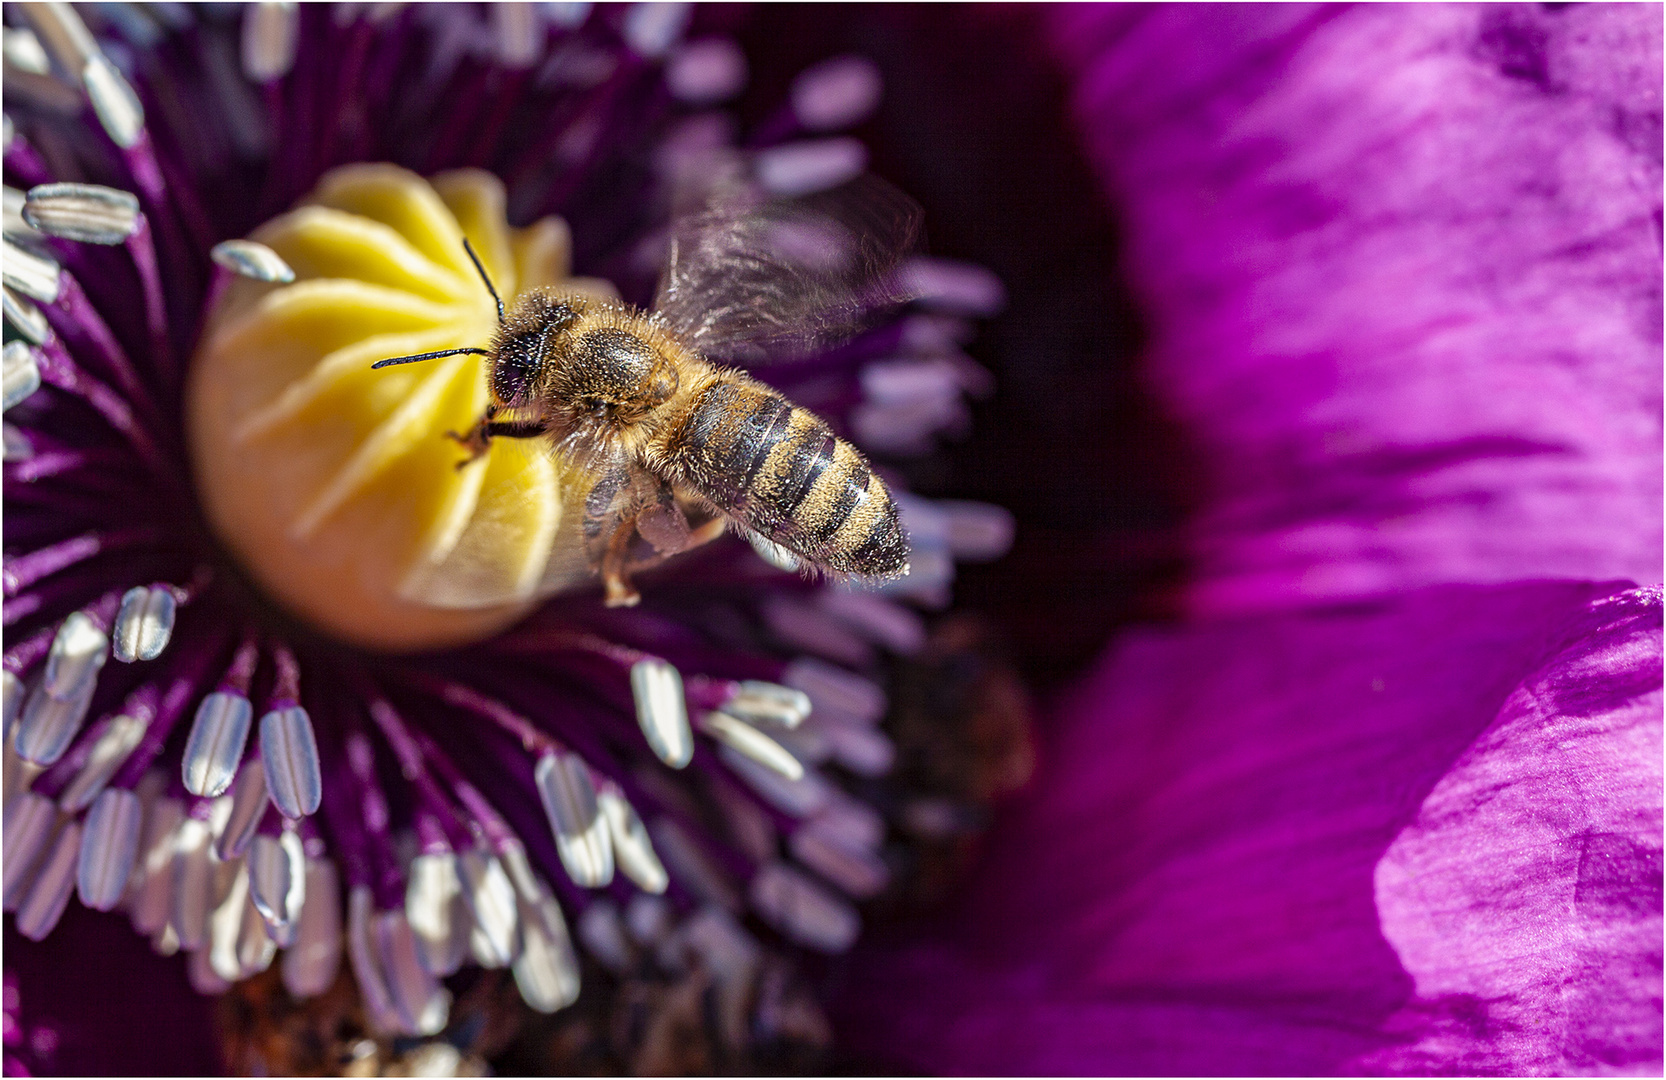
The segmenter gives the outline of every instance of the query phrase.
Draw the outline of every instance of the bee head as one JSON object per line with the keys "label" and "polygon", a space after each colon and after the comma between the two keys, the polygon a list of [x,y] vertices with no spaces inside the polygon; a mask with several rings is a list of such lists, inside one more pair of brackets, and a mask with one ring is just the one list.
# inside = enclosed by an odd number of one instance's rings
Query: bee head
{"label": "bee head", "polygon": [[573,341],[556,381],[556,395],[578,414],[575,419],[591,422],[630,423],[640,420],[669,399],[678,387],[677,369],[648,342],[626,330],[608,327],[587,331]]}

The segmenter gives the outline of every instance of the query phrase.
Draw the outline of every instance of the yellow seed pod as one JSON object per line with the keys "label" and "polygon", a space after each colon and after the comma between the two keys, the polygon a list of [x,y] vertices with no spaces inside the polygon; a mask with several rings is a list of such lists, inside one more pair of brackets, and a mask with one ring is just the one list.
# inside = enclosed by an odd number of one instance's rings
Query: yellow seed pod
{"label": "yellow seed pod", "polygon": [[558,217],[513,230],[506,223],[504,189],[494,175],[463,169],[426,180],[394,165],[373,164],[342,167],[326,175],[301,207],[263,225],[251,238],[273,249],[296,272],[293,284],[267,285],[239,278],[220,297],[192,366],[186,399],[189,438],[200,498],[215,532],[270,598],[328,634],[372,648],[409,651],[486,637],[519,617],[547,586],[551,549],[566,517],[570,530],[577,517],[573,480],[543,440],[495,439],[485,457],[458,469],[466,454],[446,433],[468,431],[488,404],[486,358],[466,354],[372,372],[379,359],[466,346],[488,347],[496,327],[496,308],[461,244],[468,237],[507,306],[524,290],[557,285],[594,294],[612,292],[607,282],[568,279],[569,232]]}

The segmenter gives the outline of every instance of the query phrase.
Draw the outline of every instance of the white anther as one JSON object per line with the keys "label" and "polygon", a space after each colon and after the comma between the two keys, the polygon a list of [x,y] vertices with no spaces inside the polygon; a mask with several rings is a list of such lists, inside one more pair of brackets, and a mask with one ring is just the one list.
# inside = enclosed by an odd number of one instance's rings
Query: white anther
{"label": "white anther", "polygon": [[252,704],[240,693],[217,691],[206,696],[198,707],[182,759],[183,786],[193,795],[215,797],[224,793],[236,777],[252,722]]}
{"label": "white anther", "polygon": [[683,768],[691,760],[693,749],[692,732],[689,725],[681,675],[673,665],[658,659],[642,659],[631,667],[630,679],[639,725],[650,748],[661,761],[673,768]]}
{"label": "white anther", "polygon": [[295,833],[287,831],[280,836],[256,835],[250,844],[246,860],[249,872],[251,902],[272,933],[275,941],[281,937],[291,937],[304,905],[306,868],[304,850],[299,838]]}
{"label": "white anther", "polygon": [[812,705],[809,697],[801,690],[759,680],[748,680],[741,683],[737,692],[721,705],[723,711],[753,723],[768,722],[790,729],[798,727],[811,712]]}
{"label": "white anther", "polygon": [[602,897],[585,908],[578,920],[577,935],[589,953],[616,975],[625,976],[635,964],[635,952],[618,908],[611,900]]}
{"label": "white anther", "polygon": [[215,866],[211,855],[213,832],[210,822],[189,816],[179,827],[173,858],[172,908],[169,919],[182,949],[194,951],[204,946],[208,940],[209,920],[213,909]]}
{"label": "white anther", "polygon": [[458,933],[457,921],[466,923],[468,916],[454,854],[447,851],[418,854],[412,861],[409,871],[405,902],[407,920],[416,937],[419,958],[427,972],[442,977],[451,974],[459,968],[467,948],[467,935]]}
{"label": "white anther", "polygon": [[282,78],[294,67],[298,43],[300,15],[297,4],[292,2],[261,2],[248,5],[244,10],[241,28],[240,54],[243,73],[252,83],[263,84]]}
{"label": "white anther", "polygon": [[15,911],[27,894],[34,880],[33,872],[35,864],[45,849],[59,817],[57,807],[53,801],[32,790],[16,796],[4,821],[3,845],[0,849],[0,873],[3,877],[3,906],[5,911]]}
{"label": "white anther", "polygon": [[294,944],[285,949],[282,962],[282,977],[286,989],[299,1000],[319,995],[334,983],[341,956],[343,942],[338,872],[329,860],[309,859],[307,863],[304,893]]}
{"label": "white anther", "polygon": [[177,610],[177,602],[172,589],[165,585],[135,587],[124,594],[113,628],[112,652],[117,660],[128,663],[154,659],[165,649],[173,631]]}
{"label": "white anther", "polygon": [[79,694],[94,682],[105,661],[109,644],[108,637],[84,611],[76,611],[67,617],[60,625],[48,654],[42,689],[53,697],[66,699]]}
{"label": "white anther", "polygon": [[167,924],[172,907],[172,863],[179,832],[186,819],[183,802],[172,798],[157,798],[148,807],[135,872],[139,887],[130,896],[128,908],[134,929],[143,935],[155,934]]}
{"label": "white anther", "polygon": [[677,49],[667,62],[665,76],[668,88],[676,99],[695,105],[709,105],[727,100],[744,89],[748,76],[746,57],[739,45],[728,37],[712,37],[689,43]]}
{"label": "white anther", "polygon": [[106,790],[100,794],[87,815],[77,874],[77,889],[82,903],[93,910],[111,911],[121,900],[137,856],[144,808],[134,791],[119,788]]}
{"label": "white anther", "polygon": [[516,955],[518,922],[515,889],[497,857],[478,851],[458,853],[458,869],[463,885],[463,894],[474,922],[471,944],[482,966],[501,967],[509,965]]}
{"label": "white anther", "polygon": [[658,853],[665,861],[678,884],[706,901],[738,910],[739,904],[738,889],[727,873],[706,854],[681,825],[666,817],[656,817],[650,826],[650,833]]}
{"label": "white anther", "polygon": [[952,500],[941,500],[937,505],[947,518],[947,543],[955,558],[960,561],[979,562],[1000,558],[1011,548],[1015,527],[1013,515],[1004,508],[984,502]]}
{"label": "white anther", "polygon": [[605,789],[598,796],[599,809],[608,826],[614,857],[620,870],[640,888],[649,893],[663,893],[670,880],[653,847],[645,826],[631,804],[617,791]]}
{"label": "white anther", "polygon": [[216,837],[215,850],[219,858],[229,861],[241,857],[253,839],[268,804],[268,795],[265,770],[251,768],[241,772],[234,787],[230,813],[223,828]]}
{"label": "white anther", "polygon": [[[3,432],[4,444],[3,460],[8,463],[30,460],[34,455],[34,448],[27,435],[20,429],[9,423],[0,425],[0,432]],[[6,722],[9,728],[10,716]]]}
{"label": "white anther", "polygon": [[783,673],[781,681],[787,685],[804,691],[812,701],[817,719],[868,724],[876,722],[886,712],[887,704],[885,693],[871,681],[843,669],[809,657],[800,657],[791,662]]}
{"label": "white anther", "polygon": [[24,219],[22,212],[27,200],[25,193],[8,185],[3,185],[3,217],[0,217],[0,232],[9,237],[28,238],[38,238],[41,234]]}
{"label": "white anther", "polygon": [[[36,351],[20,339],[5,343],[3,350],[3,409],[9,410],[39,389],[41,381]],[[13,460],[10,444],[7,446],[7,460]]]}
{"label": "white anther", "polygon": [[580,988],[579,965],[564,918],[555,899],[547,895],[535,902],[522,900],[522,949],[513,966],[513,973],[523,1000],[536,1011],[549,1014],[577,1000]]}
{"label": "white anther", "polygon": [[853,55],[830,59],[804,71],[792,83],[790,99],[794,114],[805,128],[814,131],[830,131],[861,123],[879,103],[884,84],[877,66],[867,58]]}
{"label": "white anther", "polygon": [[212,261],[217,265],[238,275],[261,282],[285,284],[295,281],[294,270],[274,251],[265,245],[250,240],[228,240],[215,245],[210,252]]}
{"label": "white anther", "polygon": [[77,813],[97,799],[110,779],[139,744],[148,728],[148,723],[138,718],[122,714],[112,718],[91,749],[83,766],[58,799],[60,807],[67,813]]}
{"label": "white anther", "polygon": [[27,28],[4,27],[3,50],[5,63],[18,71],[39,75],[50,75],[50,61],[45,50],[36,34]]}
{"label": "white anther", "polygon": [[129,192],[99,185],[76,183],[52,183],[34,187],[29,192],[21,209],[21,217],[29,225],[43,233],[68,240],[103,245],[121,244],[136,231],[140,222],[138,198]]}
{"label": "white anther", "polygon": [[347,952],[354,977],[371,1029],[388,1035],[401,1034],[402,1021],[394,1004],[378,959],[376,936],[376,918],[369,886],[357,885],[350,890],[348,906]]}
{"label": "white anther", "polygon": [[431,1036],[443,1029],[448,1019],[451,995],[423,966],[419,957],[416,939],[401,908],[378,913],[375,927],[380,967],[404,1034],[415,1036]]}
{"label": "white anther", "polygon": [[986,318],[998,314],[1006,305],[1006,290],[999,277],[986,268],[975,264],[926,256],[914,256],[904,264],[899,276],[905,292],[929,308],[969,317]]}
{"label": "white anther", "polygon": [[240,861],[230,867],[216,867],[218,878],[220,870],[228,873],[230,879],[223,894],[215,890],[217,902],[208,916],[207,948],[210,965],[218,976],[230,983],[241,977],[242,969],[239,947],[245,912],[248,906],[249,879],[246,865]]}
{"label": "white anther", "polygon": [[0,285],[0,308],[6,321],[30,344],[38,346],[46,344],[53,339],[53,333],[45,316],[33,302],[7,285]]}
{"label": "white anther", "polygon": [[60,830],[34,879],[32,887],[18,907],[15,922],[16,929],[24,936],[35,941],[43,940],[55,926],[65,909],[70,893],[74,889],[83,827],[78,822],[70,821]]}
{"label": "white anther", "polygon": [[262,718],[260,726],[260,744],[265,783],[273,803],[286,818],[295,819],[315,813],[320,805],[322,793],[321,767],[312,725],[308,713],[298,705],[268,712]]}
{"label": "white anther", "polygon": [[853,906],[785,863],[773,862],[761,868],[750,883],[748,894],[752,908],[789,938],[807,947],[828,953],[843,953],[854,944],[860,932],[860,918]]}
{"label": "white anther", "polygon": [[67,749],[86,717],[95,688],[95,680],[88,679],[69,698],[59,698],[48,692],[45,682],[36,686],[27,699],[17,726],[14,745],[21,759],[37,765],[50,765],[57,761]]}
{"label": "white anther", "polygon": [[681,36],[693,14],[692,4],[677,2],[645,2],[633,4],[627,9],[621,32],[628,46],[640,56],[652,59],[663,57]]}
{"label": "white anther", "polygon": [[747,530],[744,535],[754,550],[762,559],[778,569],[788,572],[796,572],[802,564],[798,557],[781,545],[777,544],[755,531]]}
{"label": "white anther", "polygon": [[899,655],[912,656],[925,645],[926,631],[923,618],[915,612],[880,596],[867,592],[832,587],[821,592],[820,603],[822,609],[856,631],[868,640],[880,645]]}
{"label": "white anther", "polygon": [[788,751],[769,736],[740,720],[721,712],[708,712],[701,719],[701,729],[728,748],[791,781],[797,781],[805,775],[803,765]]}
{"label": "white anther", "polygon": [[536,4],[519,2],[494,3],[489,10],[493,33],[493,53],[499,65],[512,70],[520,70],[532,67],[542,54],[545,35],[541,15]]}
{"label": "white anther", "polygon": [[32,299],[44,303],[52,303],[57,300],[61,287],[61,268],[55,259],[25,249],[15,244],[9,239],[0,239],[4,252],[3,263],[0,263],[0,276],[6,285]]}
{"label": "white anther", "polygon": [[788,143],[759,152],[754,165],[758,180],[771,195],[793,198],[834,188],[858,177],[867,168],[867,150],[861,142],[852,138],[839,137]]}
{"label": "white anther", "polygon": [[861,899],[872,897],[882,891],[889,882],[889,872],[885,862],[872,852],[856,845],[847,844],[835,833],[815,827],[821,819],[817,817],[789,837],[788,847],[797,860],[816,871],[851,896]]}
{"label": "white anther", "polygon": [[552,2],[543,2],[538,5],[544,19],[551,24],[564,29],[575,29],[583,24],[589,17],[594,5],[580,0],[552,0]]}
{"label": "white anther", "polygon": [[606,822],[600,819],[593,782],[582,759],[573,754],[553,753],[542,756],[535,767],[535,780],[557,844],[557,850],[567,874],[575,883],[585,887],[601,887],[611,881],[614,867],[611,841]]}
{"label": "white anther", "polygon": [[129,149],[138,144],[144,128],[144,111],[137,94],[115,66],[101,54],[89,60],[81,72],[81,77],[94,112],[106,132],[119,148]]}
{"label": "white anther", "polygon": [[744,780],[757,794],[783,812],[796,817],[808,816],[825,806],[831,789],[827,781],[816,772],[806,770],[798,779],[790,779],[775,769],[765,766],[725,745],[718,755],[730,769]]}

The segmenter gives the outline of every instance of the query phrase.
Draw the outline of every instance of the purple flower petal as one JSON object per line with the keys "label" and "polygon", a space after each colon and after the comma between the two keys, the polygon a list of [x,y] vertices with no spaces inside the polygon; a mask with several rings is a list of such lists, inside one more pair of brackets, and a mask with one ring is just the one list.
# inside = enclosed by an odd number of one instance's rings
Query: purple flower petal
{"label": "purple flower petal", "polygon": [[1274,610],[1443,582],[1495,582],[1544,577],[1657,581],[1661,564],[1661,18],[1659,9],[1624,5],[1534,9],[1477,4],[1326,8],[1262,5],[1122,9],[1083,4],[1053,12],[1052,37],[1078,75],[1075,105],[1086,142],[1127,227],[1126,271],[1153,328],[1146,377],[1200,448],[1209,497],[1192,525],[1193,579],[1184,603],[1198,614]]}
{"label": "purple flower petal", "polygon": [[1547,583],[1426,589],[1390,603],[1128,635],[1062,710],[1038,790],[1003,824],[967,903],[938,943],[865,954],[860,993],[846,1001],[842,1034],[883,1060],[943,1073],[1267,1073],[1645,1070],[1660,1066],[1660,594]]}

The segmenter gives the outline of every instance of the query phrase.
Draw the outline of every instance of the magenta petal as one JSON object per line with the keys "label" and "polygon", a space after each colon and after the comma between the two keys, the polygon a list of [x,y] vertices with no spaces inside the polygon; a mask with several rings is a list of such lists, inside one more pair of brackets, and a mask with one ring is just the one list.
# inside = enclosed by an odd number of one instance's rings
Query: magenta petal
{"label": "magenta petal", "polygon": [[1062,712],[1039,788],[1001,827],[967,905],[936,944],[866,954],[862,996],[846,1003],[845,1030],[856,1043],[909,1067],[943,1072],[1236,1073],[1634,1068],[1660,1061],[1660,607],[1658,594],[1550,583],[1497,587],[1439,587],[1371,606],[1127,636]]}
{"label": "magenta petal", "polygon": [[1081,4],[1052,12],[1053,40],[1076,74],[1075,108],[1091,155],[1127,228],[1126,273],[1152,327],[1146,377],[1197,445],[1209,492],[1191,531],[1194,581],[1183,600],[1193,613],[1264,612],[1445,582],[1494,582],[1544,578],[1657,580],[1661,563],[1661,8],[1651,5],[1511,7],[1488,5],[1206,5],[1132,9]]}

